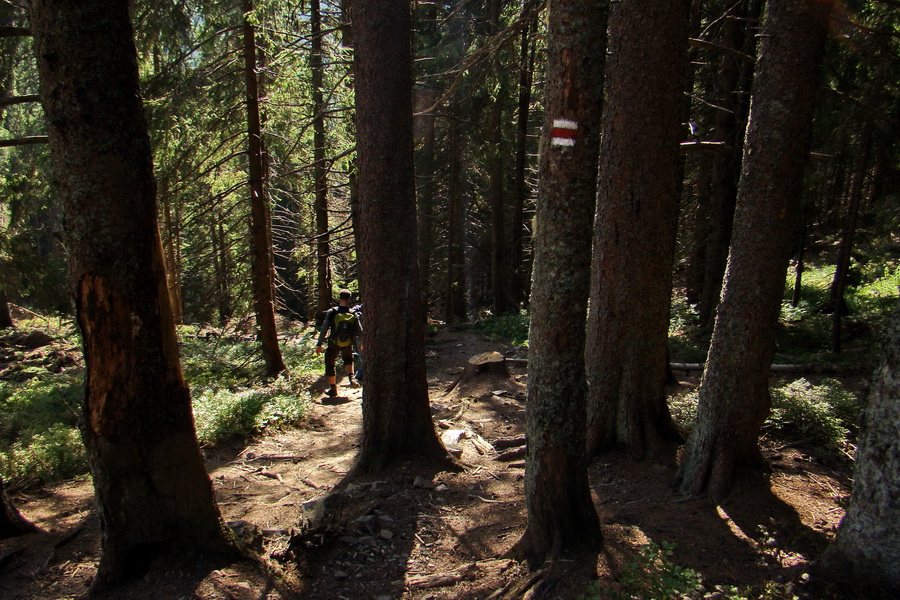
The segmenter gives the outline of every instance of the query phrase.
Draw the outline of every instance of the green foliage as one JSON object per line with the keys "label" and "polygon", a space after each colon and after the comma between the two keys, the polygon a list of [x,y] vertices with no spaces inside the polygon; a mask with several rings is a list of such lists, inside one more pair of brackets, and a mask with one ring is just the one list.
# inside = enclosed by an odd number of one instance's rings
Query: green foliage
{"label": "green foliage", "polygon": [[832,379],[823,380],[820,385],[814,385],[802,378],[771,391],[772,404],[771,413],[763,428],[783,439],[793,440],[800,439],[826,455],[835,456],[846,446],[852,433],[858,430],[858,424],[860,408],[858,400],[837,381]]}
{"label": "green foliage", "polygon": [[680,362],[702,362],[706,359],[708,346],[708,339],[699,332],[697,327],[698,317],[695,307],[691,306],[683,296],[677,296],[672,298],[668,338],[669,351],[673,361]]}
{"label": "green foliage", "polygon": [[680,567],[669,560],[676,545],[663,541],[661,547],[651,541],[640,549],[635,560],[625,565],[618,579],[619,589],[601,589],[597,584],[593,584],[587,596],[582,597],[582,600],[662,600],[690,598],[700,589],[701,581],[699,574],[691,569]]}
{"label": "green foliage", "polygon": [[685,431],[691,431],[697,416],[698,394],[698,387],[685,392],[674,395],[668,398],[668,404],[670,413],[674,421],[679,427]]}
{"label": "green foliage", "polygon": [[86,473],[88,469],[87,461],[79,432],[75,427],[57,423],[45,431],[24,436],[15,442],[0,449],[0,471],[7,480],[19,478],[38,478],[45,481],[52,481],[69,478]]}
{"label": "green foliage", "polygon": [[[579,600],[764,600],[797,600],[795,585],[791,583],[765,582],[758,586],[741,586],[725,585],[705,586],[696,571],[676,565],[669,560],[676,545],[664,541],[660,547],[652,541],[641,547],[635,560],[625,566],[619,576],[617,589],[603,588],[597,583],[590,584],[587,594],[580,596]],[[809,577],[803,574],[800,581],[806,581]]]}
{"label": "green foliage", "polygon": [[877,260],[856,266],[859,283],[853,286],[848,286],[847,301],[852,314],[871,319],[881,325],[884,319],[896,305],[900,291],[900,265],[897,261]]}
{"label": "green foliage", "polygon": [[279,378],[268,386],[249,389],[227,390],[216,390],[210,389],[194,396],[194,412],[198,438],[201,444],[213,444],[240,439],[246,439],[267,429],[276,429],[296,424],[302,421],[307,411],[309,402],[297,384],[286,378]]}
{"label": "green foliage", "polygon": [[[213,444],[253,436],[263,431],[296,425],[304,420],[309,404],[309,394],[303,382],[320,367],[309,335],[302,337],[295,343],[283,345],[283,356],[294,378],[281,377],[272,382],[263,381],[255,344],[241,339],[202,338],[198,327],[183,328],[183,364],[190,377],[198,437],[203,444]],[[50,373],[41,365],[26,365],[16,373],[29,378],[24,381],[0,381],[0,474],[6,479],[37,477],[45,481],[60,480],[87,473],[88,467],[78,429],[84,390],[81,371],[75,368],[62,373]],[[60,323],[55,330],[75,338],[71,323]]]}
{"label": "green foliage", "polygon": [[23,383],[0,382],[0,430],[3,439],[11,439],[34,435],[47,430],[58,424],[73,426],[77,423],[83,388],[81,376],[68,374],[56,375],[48,375],[41,377],[34,377]]}
{"label": "green foliage", "polygon": [[192,390],[212,388],[225,388],[243,386],[249,381],[262,381],[264,369],[258,342],[245,340],[238,337],[222,337],[204,338],[200,335],[182,335],[181,356],[182,366],[185,377]]}
{"label": "green foliage", "polygon": [[196,328],[182,328],[182,363],[192,391],[195,420],[199,442],[209,445],[251,437],[265,430],[286,427],[303,422],[311,398],[303,382],[320,368],[318,359],[313,350],[314,330],[290,343],[282,345],[282,356],[291,373],[291,377],[280,377],[271,382],[265,382],[257,343],[237,338],[204,337]]}
{"label": "green foliage", "polygon": [[505,340],[515,345],[527,347],[530,321],[528,313],[523,310],[518,313],[487,317],[475,322],[474,327],[477,330],[484,331],[493,339]]}
{"label": "green foliage", "polygon": [[0,471],[6,479],[21,477],[36,477],[46,480],[56,480],[71,477],[86,472],[87,465],[77,428],[79,409],[83,392],[81,376],[69,374],[49,375],[44,371],[43,375],[32,378],[22,383],[0,382]]}
{"label": "green foliage", "polygon": [[[847,445],[851,437],[859,430],[860,404],[856,396],[835,379],[823,379],[819,385],[812,385],[805,379],[801,378],[771,391],[772,404],[770,415],[764,425],[765,431],[787,442],[803,441],[825,457],[836,457]],[[690,431],[697,416],[699,390],[695,388],[668,398],[669,409],[675,423],[685,431]]]}
{"label": "green foliage", "polygon": [[833,313],[822,310],[828,303],[831,284],[834,276],[834,266],[830,264],[809,264],[803,274],[798,306],[791,306],[790,299],[794,291],[794,273],[789,271],[781,313],[781,325],[778,333],[776,361],[801,363],[827,362],[839,365],[874,365],[878,358],[877,336],[890,312],[897,302],[900,283],[900,265],[895,258],[885,256],[871,259],[864,263],[856,263],[851,266],[852,281],[845,291],[845,298],[850,314],[844,317],[842,326],[843,334],[842,343],[844,350],[839,356],[831,352],[832,341]]}

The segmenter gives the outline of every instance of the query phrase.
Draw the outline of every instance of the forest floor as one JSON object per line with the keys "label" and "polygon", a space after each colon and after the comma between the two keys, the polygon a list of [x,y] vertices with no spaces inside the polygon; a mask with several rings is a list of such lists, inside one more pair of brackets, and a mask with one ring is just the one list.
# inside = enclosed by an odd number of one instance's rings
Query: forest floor
{"label": "forest floor", "polygon": [[[301,598],[310,600],[545,599],[575,600],[587,595],[590,582],[614,588],[646,543],[675,544],[669,562],[698,571],[711,593],[715,586],[762,586],[766,581],[795,581],[830,540],[843,515],[850,492],[850,468],[824,464],[797,448],[767,442],[765,452],[772,471],[739,479],[729,499],[717,506],[706,500],[680,498],[671,487],[676,465],[675,454],[661,462],[633,462],[622,454],[608,454],[593,462],[589,472],[591,488],[602,525],[604,549],[598,557],[563,564],[532,575],[524,565],[504,557],[524,531],[526,520],[523,483],[525,457],[505,456],[506,449],[494,450],[482,443],[524,434],[526,367],[514,363],[511,378],[483,375],[446,392],[472,355],[496,350],[511,358],[521,352],[486,339],[474,332],[444,329],[427,343],[430,401],[438,433],[460,453],[460,472],[434,472],[409,464],[375,478],[345,480],[357,451],[361,425],[361,389],[343,388],[336,399],[319,398],[305,427],[274,433],[232,449],[206,449],[210,474],[224,519],[249,533],[271,566],[268,576],[249,562],[220,565],[157,562],[143,577],[110,597],[126,600],[269,600]],[[6,600],[85,599],[96,570],[101,537],[88,477],[15,494],[14,499],[24,516],[39,526],[41,532],[0,542],[0,596]],[[336,487],[341,518],[333,520],[333,528],[304,536],[302,524]],[[684,378],[671,392],[697,384],[696,379]]]}

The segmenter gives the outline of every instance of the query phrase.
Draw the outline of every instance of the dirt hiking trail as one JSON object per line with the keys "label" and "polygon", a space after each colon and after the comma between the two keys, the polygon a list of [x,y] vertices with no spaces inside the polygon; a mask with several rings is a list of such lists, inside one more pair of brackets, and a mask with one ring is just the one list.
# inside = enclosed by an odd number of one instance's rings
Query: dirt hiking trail
{"label": "dirt hiking trail", "polygon": [[[417,600],[576,599],[586,593],[591,580],[610,587],[647,541],[676,544],[670,561],[697,570],[708,584],[748,585],[794,577],[831,540],[849,496],[848,472],[820,464],[792,447],[768,448],[772,472],[739,480],[729,500],[719,507],[704,500],[678,498],[670,486],[675,474],[675,455],[662,462],[633,462],[616,452],[601,457],[590,466],[590,483],[603,527],[605,548],[599,557],[578,563],[558,563],[536,574],[504,556],[524,532],[526,516],[523,491],[524,455],[518,444],[524,432],[526,377],[524,361],[512,361],[510,376],[481,375],[446,392],[472,356],[496,350],[508,358],[524,358],[523,351],[502,346],[471,331],[443,329],[427,343],[430,398],[437,431],[464,467],[460,472],[430,472],[410,463],[376,477],[344,481],[357,452],[361,422],[361,389],[341,388],[338,398],[319,397],[305,427],[270,434],[236,448],[207,451],[210,476],[225,520],[272,564],[269,576],[249,562],[226,565],[159,561],[140,579],[109,597],[125,600]],[[84,599],[93,578],[99,553],[99,525],[93,508],[91,483],[86,478],[18,493],[14,498],[23,515],[41,528],[41,532],[0,542],[0,598],[11,600]],[[310,519],[320,527],[313,534],[301,535]],[[681,385],[697,385],[686,378]]]}

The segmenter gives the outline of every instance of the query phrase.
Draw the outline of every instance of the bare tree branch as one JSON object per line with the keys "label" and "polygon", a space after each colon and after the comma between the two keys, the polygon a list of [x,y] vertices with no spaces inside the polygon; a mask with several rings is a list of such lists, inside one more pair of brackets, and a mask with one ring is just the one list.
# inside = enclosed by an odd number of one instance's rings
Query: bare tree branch
{"label": "bare tree branch", "polygon": [[48,143],[48,137],[44,135],[40,135],[38,136],[29,136],[5,140],[0,140],[0,147],[10,147],[28,145]]}

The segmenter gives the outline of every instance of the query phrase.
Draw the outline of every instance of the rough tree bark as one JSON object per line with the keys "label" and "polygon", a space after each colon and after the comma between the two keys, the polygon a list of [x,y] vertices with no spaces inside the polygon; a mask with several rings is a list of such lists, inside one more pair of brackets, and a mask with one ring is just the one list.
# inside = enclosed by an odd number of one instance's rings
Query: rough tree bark
{"label": "rough tree bark", "polygon": [[666,352],[678,201],[678,164],[680,148],[680,111],[687,55],[688,1],[611,4],[605,100],[600,158],[597,213],[594,228],[592,279],[586,360],[590,392],[588,415],[588,446],[592,454],[623,445],[635,459],[660,452],[663,442],[680,440],[665,403]]}
{"label": "rough tree bark", "polygon": [[718,500],[729,493],[735,470],[741,465],[759,464],[758,432],[769,411],[769,371],[774,353],[774,339],[791,248],[798,221],[803,175],[808,156],[812,115],[831,4],[796,0],[771,0],[768,7],[754,83],[735,220],[734,233],[723,290],[705,370],[699,392],[698,416],[675,481],[683,493],[694,495],[705,493]]}
{"label": "rough tree bark", "polygon": [[234,550],[217,508],[194,431],[189,392],[182,376],[156,217],[156,188],[152,171],[152,158],[142,107],[133,34],[126,0],[94,0],[75,3],[62,0],[37,0],[32,3],[31,19],[54,172],[64,210],[70,279],[87,368],[82,433],[92,473],[102,531],[102,553],[94,589],[101,589],[128,577],[147,566],[154,555],[177,549],[210,555],[231,554]]}
{"label": "rough tree bark", "polygon": [[585,420],[587,391],[584,362],[585,331],[591,258],[591,225],[595,202],[603,78],[603,66],[607,12],[605,3],[586,3],[575,0],[559,0],[550,5],[548,40],[548,81],[541,176],[536,213],[535,261],[533,273],[526,423],[527,449],[525,487],[528,518],[526,530],[512,553],[526,559],[532,568],[558,556],[600,549],[603,540],[588,483]]}
{"label": "rough tree bark", "polygon": [[259,339],[268,377],[273,377],[286,370],[278,343],[274,303],[274,270],[272,252],[271,217],[264,185],[264,167],[260,118],[255,33],[254,28],[247,15],[253,11],[252,0],[242,0],[244,68],[246,93],[248,138],[248,180],[251,210],[251,245],[254,303]]}
{"label": "rough tree bark", "polygon": [[378,472],[399,461],[417,457],[440,461],[451,460],[437,437],[431,418],[425,367],[423,312],[416,243],[397,243],[397,239],[414,238],[416,231],[413,139],[410,7],[406,0],[385,0],[353,4],[359,185],[361,279],[365,291],[366,321],[363,337],[366,384],[363,390],[363,435],[357,467],[360,472]]}
{"label": "rough tree bark", "polygon": [[875,374],[868,398],[855,466],[853,491],[849,507],[833,542],[818,562],[817,571],[827,579],[836,580],[857,593],[863,589],[870,597],[889,598],[900,598],[900,438],[896,435],[900,422],[900,313],[897,313],[885,339],[885,358],[880,370]]}

